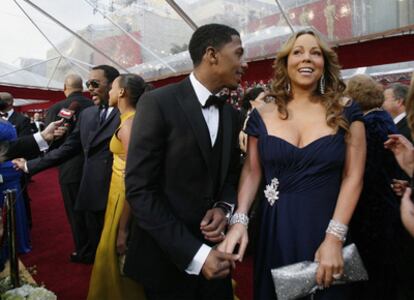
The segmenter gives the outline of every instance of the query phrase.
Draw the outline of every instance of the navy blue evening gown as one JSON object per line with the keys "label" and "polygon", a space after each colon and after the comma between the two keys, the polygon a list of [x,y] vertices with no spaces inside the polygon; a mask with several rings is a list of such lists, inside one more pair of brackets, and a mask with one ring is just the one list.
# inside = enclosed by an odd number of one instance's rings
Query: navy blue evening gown
{"label": "navy blue evening gown", "polygon": [[[279,182],[277,189],[279,193],[278,198],[272,206],[266,198],[262,201],[261,208],[262,213],[255,261],[254,284],[254,298],[262,300],[276,299],[275,291],[271,276],[270,269],[307,260],[313,261],[315,253],[325,237],[325,231],[334,212],[340,188],[346,148],[345,139],[345,131],[341,128],[336,134],[324,136],[303,147],[298,147],[276,136],[269,135],[258,111],[254,110],[251,114],[245,130],[247,134],[258,138],[258,148],[266,185],[269,185],[275,177]],[[317,293],[314,299],[348,299],[348,286],[336,286]],[[344,115],[349,123],[362,119],[362,114],[358,106],[354,101],[344,108]]]}

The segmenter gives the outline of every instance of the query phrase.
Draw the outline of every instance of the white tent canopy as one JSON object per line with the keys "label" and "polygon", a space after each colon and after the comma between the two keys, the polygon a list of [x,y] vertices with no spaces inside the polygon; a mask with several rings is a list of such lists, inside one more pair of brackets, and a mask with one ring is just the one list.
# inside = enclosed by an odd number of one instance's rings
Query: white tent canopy
{"label": "white tent canopy", "polygon": [[293,31],[309,27],[319,30],[330,42],[337,45],[353,42],[368,35],[403,28],[407,28],[392,34],[405,34],[414,29],[414,2],[410,0],[368,0],[362,1],[342,0],[166,0],[2,0],[0,4],[0,13],[2,50],[0,52],[0,85],[10,85],[27,86],[54,89],[62,89],[64,77],[69,73],[78,73],[85,79],[91,66],[99,64],[109,64],[115,66],[122,72],[137,72],[146,79],[152,80],[186,72],[192,68],[187,49],[190,36],[197,26],[213,22],[227,24],[240,31],[246,51],[246,59],[250,61],[273,56],[284,39]]}

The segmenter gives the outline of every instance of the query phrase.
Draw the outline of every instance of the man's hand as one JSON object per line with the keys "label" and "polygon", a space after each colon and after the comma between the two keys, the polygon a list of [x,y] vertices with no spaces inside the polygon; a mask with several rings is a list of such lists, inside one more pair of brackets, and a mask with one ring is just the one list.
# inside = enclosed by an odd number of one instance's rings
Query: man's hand
{"label": "man's hand", "polygon": [[24,173],[28,173],[26,166],[27,160],[23,158],[19,158],[12,160],[13,166],[15,169],[19,171],[20,170],[26,172]]}
{"label": "man's hand", "polygon": [[63,125],[64,119],[62,118],[63,119],[53,122],[52,122],[40,133],[42,137],[45,141],[50,142],[54,140],[54,138],[59,138],[63,136],[66,132],[67,131]]}
{"label": "man's hand", "polygon": [[212,249],[209,254],[203,266],[201,271],[205,278],[209,280],[213,279],[217,279],[224,278],[229,275],[232,268],[235,269],[235,262],[238,258],[238,256],[233,254],[225,253]]}
{"label": "man's hand", "polygon": [[224,231],[226,227],[227,223],[227,219],[226,219],[224,211],[220,208],[216,207],[207,211],[203,219],[200,224],[200,229],[206,240],[216,243],[221,242],[225,236]]}

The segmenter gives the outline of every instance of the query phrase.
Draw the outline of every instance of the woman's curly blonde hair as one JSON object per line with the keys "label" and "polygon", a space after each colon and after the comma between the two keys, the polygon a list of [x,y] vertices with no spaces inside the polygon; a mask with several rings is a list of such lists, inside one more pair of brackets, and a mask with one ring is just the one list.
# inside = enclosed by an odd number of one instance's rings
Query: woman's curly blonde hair
{"label": "woman's curly blonde hair", "polygon": [[307,34],[313,35],[322,51],[324,60],[324,68],[323,72],[325,79],[325,93],[321,94],[319,88],[320,82],[313,92],[313,100],[322,102],[326,109],[326,120],[328,125],[336,130],[343,128],[347,133],[349,130],[349,124],[342,114],[344,107],[342,101],[345,88],[345,84],[340,77],[340,67],[337,55],[320,37],[320,36],[313,31],[309,30],[305,30],[294,33],[285,43],[277,54],[276,59],[273,65],[274,73],[273,79],[271,85],[271,94],[275,99],[275,103],[283,119],[287,119],[289,115],[287,108],[288,102],[292,100],[292,94],[287,87],[290,85],[290,81],[287,70],[287,63],[288,57],[292,50],[295,42],[300,36]]}

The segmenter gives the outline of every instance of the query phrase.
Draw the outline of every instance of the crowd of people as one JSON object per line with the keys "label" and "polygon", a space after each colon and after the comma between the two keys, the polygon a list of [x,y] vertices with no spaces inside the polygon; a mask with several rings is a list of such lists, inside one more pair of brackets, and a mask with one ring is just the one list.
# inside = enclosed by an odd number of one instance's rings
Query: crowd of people
{"label": "crowd of people", "polygon": [[[414,299],[414,238],[414,205],[411,199],[411,179],[414,169],[414,147],[411,142],[414,125],[414,78],[410,88],[399,83],[384,88],[368,75],[358,75],[345,82],[341,79],[337,55],[317,33],[307,30],[294,33],[277,54],[274,66],[274,76],[269,84],[257,83],[248,88],[239,105],[240,83],[246,68],[240,35],[235,29],[219,24],[208,24],[198,28],[191,37],[188,48],[195,69],[181,82],[155,89],[138,75],[120,73],[109,65],[92,67],[86,84],[92,100],[82,96],[82,79],[76,75],[68,75],[63,86],[66,99],[49,108],[44,124],[36,117],[36,129],[18,139],[5,103],[11,96],[1,94],[0,110],[6,113],[0,121],[3,161],[0,171],[8,182],[17,183],[24,174],[31,175],[59,165],[59,181],[75,249],[68,257],[73,263],[94,264],[87,299],[235,299],[231,277],[237,261],[242,261],[250,238],[254,240],[254,299],[277,299],[270,269],[305,261],[316,261],[318,265],[315,278],[319,288],[303,299]],[[343,246],[355,242],[369,276],[369,281],[340,285],[333,284],[344,275]],[[30,250],[30,240],[18,231],[21,253]],[[28,233],[28,217],[18,216]],[[25,214],[23,200],[18,200],[21,212]],[[248,230],[251,216],[255,224]]]}

